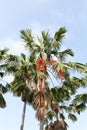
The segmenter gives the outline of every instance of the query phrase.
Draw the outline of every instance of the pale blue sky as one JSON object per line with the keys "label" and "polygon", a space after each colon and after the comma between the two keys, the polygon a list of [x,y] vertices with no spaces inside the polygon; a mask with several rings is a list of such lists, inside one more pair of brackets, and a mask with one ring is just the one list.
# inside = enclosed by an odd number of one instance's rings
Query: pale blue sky
{"label": "pale blue sky", "polygon": [[[34,35],[41,33],[39,32],[45,29],[49,29],[50,34],[52,35],[59,27],[64,26],[65,26],[68,31],[65,38],[63,42],[63,45],[68,48],[72,48],[75,53],[75,57],[76,58],[72,59],[78,62],[86,63],[87,61],[87,32],[87,0],[36,0],[13,0],[15,1],[9,0],[0,0],[0,49],[4,48],[5,46],[9,47],[14,54],[18,54],[23,51],[23,48],[20,37],[20,30],[30,28],[32,31]],[[12,94],[6,94],[7,107],[4,109],[0,109],[0,130],[19,130],[21,120],[21,116],[23,104],[20,99],[21,98],[13,97],[12,98]],[[35,113],[34,112],[30,106],[27,106],[27,110],[26,114],[25,125],[24,130],[39,130],[39,125],[35,117]],[[87,110],[84,112],[79,116],[78,117],[78,121],[75,123],[69,122],[69,126],[68,130],[80,130],[84,129],[83,130],[87,127],[86,122]],[[11,79],[6,79],[9,80]]]}

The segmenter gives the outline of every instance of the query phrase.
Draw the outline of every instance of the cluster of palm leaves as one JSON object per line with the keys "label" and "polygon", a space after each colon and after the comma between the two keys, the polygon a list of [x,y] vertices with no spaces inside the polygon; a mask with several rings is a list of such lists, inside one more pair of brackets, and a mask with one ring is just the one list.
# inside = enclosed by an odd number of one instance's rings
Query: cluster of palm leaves
{"label": "cluster of palm leaves", "polygon": [[5,76],[12,73],[16,71],[16,67],[15,66],[17,62],[18,64],[17,56],[11,55],[13,54],[8,54],[8,50],[10,49],[6,48],[3,48],[5,49],[0,50],[0,107],[3,108],[6,106],[6,102],[3,96],[4,94],[10,90],[8,86],[8,82],[4,80],[4,76]]}
{"label": "cluster of palm leaves", "polygon": [[[8,55],[5,64],[7,64],[6,68],[6,72],[11,73],[14,75],[14,80],[8,85],[7,85],[10,90],[12,91],[14,96],[20,96],[22,100],[24,103],[24,111],[25,113],[26,105],[28,102],[36,111],[36,116],[37,118],[40,122],[40,130],[44,130],[44,125],[46,130],[65,130],[67,129],[65,119],[66,112],[68,117],[68,118],[75,122],[77,119],[74,113],[78,113],[78,114],[82,111],[86,109],[87,98],[87,94],[86,93],[84,94],[76,95],[79,88],[82,87],[86,87],[87,80],[86,76],[87,70],[87,65],[75,62],[67,61],[67,56],[74,56],[73,50],[69,49],[61,50],[62,45],[62,41],[65,35],[66,31],[67,30],[63,27],[62,27],[54,34],[53,38],[49,36],[49,31],[42,31],[41,33],[41,37],[33,37],[30,29],[20,31],[22,32],[21,33],[21,37],[24,41],[25,47],[28,51],[27,55],[26,55],[22,53],[20,57],[11,55]],[[80,72],[78,73],[83,74],[83,75],[84,76],[79,78],[74,76],[74,77],[70,75],[71,71]],[[21,125],[20,130],[23,130],[24,120],[25,114],[24,112],[23,114],[23,119]],[[0,92],[3,92],[2,89],[0,89]],[[1,70],[0,75],[2,75],[2,71]],[[5,57],[2,54],[3,58]],[[4,87],[0,87],[1,88],[5,88]],[[1,66],[2,64],[0,66],[3,67],[5,66]]]}
{"label": "cluster of palm leaves", "polygon": [[6,102],[3,96],[3,94],[7,92],[7,88],[1,83],[3,82],[2,79],[5,73],[5,69],[7,64],[6,63],[6,54],[8,50],[9,49],[4,48],[6,49],[0,50],[0,107],[3,108],[6,106]]}

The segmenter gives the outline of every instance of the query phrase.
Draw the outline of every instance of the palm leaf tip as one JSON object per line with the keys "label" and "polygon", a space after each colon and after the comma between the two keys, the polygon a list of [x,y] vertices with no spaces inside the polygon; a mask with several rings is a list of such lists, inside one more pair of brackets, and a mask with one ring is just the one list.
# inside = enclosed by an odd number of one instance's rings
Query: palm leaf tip
{"label": "palm leaf tip", "polygon": [[72,120],[73,122],[76,121],[77,121],[77,117],[73,114],[69,113],[68,116],[68,118]]}
{"label": "palm leaf tip", "polygon": [[21,35],[20,37],[24,40],[24,43],[26,43],[25,47],[31,48],[32,46],[31,42],[32,43],[33,42],[33,38],[31,32],[31,30],[29,29],[25,29],[27,30],[22,30],[20,31]]}
{"label": "palm leaf tip", "polygon": [[6,102],[4,98],[0,92],[0,107],[2,108],[6,107]]}
{"label": "palm leaf tip", "polygon": [[8,51],[10,49],[6,48],[2,49],[4,50],[0,50],[0,55],[5,55]]}
{"label": "palm leaf tip", "polygon": [[54,38],[57,40],[55,41],[60,41],[60,39],[64,37],[66,32],[68,31],[64,28],[66,27],[62,27],[55,33]]}

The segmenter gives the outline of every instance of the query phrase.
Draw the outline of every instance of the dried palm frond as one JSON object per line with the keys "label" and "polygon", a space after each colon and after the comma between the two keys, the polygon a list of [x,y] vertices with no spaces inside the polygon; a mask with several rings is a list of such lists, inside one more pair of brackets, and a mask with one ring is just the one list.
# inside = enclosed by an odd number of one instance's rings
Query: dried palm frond
{"label": "dried palm frond", "polygon": [[51,121],[49,125],[48,124],[48,129],[46,130],[54,130],[54,125]]}
{"label": "dried palm frond", "polygon": [[39,93],[38,91],[34,97],[34,103],[35,109],[37,109],[41,107],[42,106],[46,106],[44,107],[48,106],[49,102],[50,104],[50,99],[48,94],[42,91],[39,91]]}
{"label": "dried palm frond", "polygon": [[42,119],[43,121],[46,114],[46,109],[43,105],[42,107],[38,108],[36,114],[36,118],[41,121]]}
{"label": "dried palm frond", "polygon": [[66,130],[66,126],[64,120],[60,120],[62,121],[59,121],[59,128],[63,130]]}
{"label": "dried palm frond", "polygon": [[59,120],[61,121],[55,121],[54,124],[54,130],[67,130],[64,120]]}
{"label": "dried palm frond", "polygon": [[47,93],[42,91],[39,91],[39,93],[38,91],[34,97],[34,106],[37,111],[36,113],[36,117],[39,118],[37,119],[41,121],[42,119],[43,121],[46,114],[46,109],[49,103],[50,103],[50,99]]}

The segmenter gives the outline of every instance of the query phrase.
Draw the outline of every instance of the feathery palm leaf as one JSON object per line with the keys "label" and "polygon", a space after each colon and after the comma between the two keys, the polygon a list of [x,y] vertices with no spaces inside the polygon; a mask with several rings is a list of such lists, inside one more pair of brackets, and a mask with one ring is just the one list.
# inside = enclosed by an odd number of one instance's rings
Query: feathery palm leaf
{"label": "feathery palm leaf", "polygon": [[71,49],[67,49],[58,53],[58,58],[59,56],[60,61],[65,61],[66,57],[69,56],[74,56],[74,54],[72,50]]}
{"label": "feathery palm leaf", "polygon": [[74,122],[75,121],[77,121],[77,117],[73,114],[69,113],[68,116],[68,118]]}
{"label": "feathery palm leaf", "polygon": [[25,47],[28,48],[30,48],[28,49],[32,51],[33,45],[33,38],[31,32],[31,30],[27,29],[28,30],[23,30],[19,31],[21,32],[21,37],[24,41],[26,43]]}

